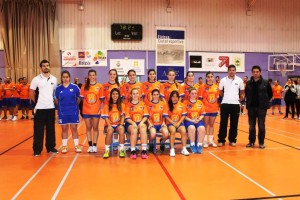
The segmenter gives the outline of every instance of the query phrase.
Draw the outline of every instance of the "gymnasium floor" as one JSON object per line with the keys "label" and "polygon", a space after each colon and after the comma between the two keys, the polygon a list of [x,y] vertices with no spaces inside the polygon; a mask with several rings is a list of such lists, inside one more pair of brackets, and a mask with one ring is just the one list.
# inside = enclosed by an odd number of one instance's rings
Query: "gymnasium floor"
{"label": "gymnasium floor", "polygon": [[[262,150],[258,148],[250,149],[246,148],[248,132],[247,116],[240,116],[237,147],[226,146],[221,148],[209,148],[204,150],[203,154],[192,154],[186,157],[179,154],[179,147],[175,159],[168,156],[169,151],[163,154],[158,153],[155,155],[151,154],[147,160],[142,160],[140,154],[137,160],[132,160],[128,157],[121,159],[115,156],[106,160],[102,158],[104,147],[104,138],[102,133],[98,143],[99,151],[95,154],[86,154],[87,146],[85,131],[85,126],[82,121],[79,127],[80,142],[84,147],[83,153],[77,155],[73,149],[73,140],[69,138],[69,152],[65,154],[47,154],[45,148],[40,157],[34,157],[32,150],[32,120],[13,122],[4,120],[0,121],[0,199],[112,199],[224,199],[300,199],[300,175],[299,171],[300,155],[300,120],[282,120],[283,116],[278,114],[272,115],[268,114],[266,121],[267,127],[266,142],[265,140],[266,149]],[[56,129],[57,143],[57,148],[61,148],[61,128],[57,125]],[[219,116],[216,124],[215,136],[219,126]]]}

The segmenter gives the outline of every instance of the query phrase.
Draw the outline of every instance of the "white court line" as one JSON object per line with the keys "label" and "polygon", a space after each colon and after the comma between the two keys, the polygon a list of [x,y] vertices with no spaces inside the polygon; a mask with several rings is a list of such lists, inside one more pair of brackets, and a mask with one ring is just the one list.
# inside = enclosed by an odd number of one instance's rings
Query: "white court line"
{"label": "white court line", "polygon": [[270,195],[273,196],[278,196],[272,192],[254,180],[252,179],[248,176],[243,173],[228,163],[219,157],[214,154],[215,153],[210,152],[210,154],[223,163],[232,169],[245,178],[256,185],[257,186],[266,192]]}
{"label": "white court line", "polygon": [[[28,180],[12,198],[12,200],[15,200],[24,190],[31,182],[48,163],[56,154],[52,154],[44,163],[29,179]],[[77,129],[79,129],[83,123],[80,123]],[[68,141],[72,135],[71,133],[70,136],[68,137]],[[63,146],[61,145],[58,149],[59,149]]]}
{"label": "white court line", "polygon": [[[55,200],[57,198],[58,194],[60,191],[67,178],[73,167],[79,155],[78,153],[77,153],[73,160],[64,176],[55,192],[51,199],[51,200]],[[83,143],[84,144],[86,143],[87,139],[86,137]]]}

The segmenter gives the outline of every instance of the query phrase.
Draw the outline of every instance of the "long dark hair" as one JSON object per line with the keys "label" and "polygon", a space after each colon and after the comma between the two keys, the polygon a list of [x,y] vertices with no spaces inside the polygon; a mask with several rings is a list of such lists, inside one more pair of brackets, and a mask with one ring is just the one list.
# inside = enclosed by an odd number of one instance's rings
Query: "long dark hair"
{"label": "long dark hair", "polygon": [[[85,85],[84,90],[87,90],[85,91],[89,90],[90,86],[90,80],[88,77],[87,82]],[[94,75],[97,75],[96,71],[93,69],[92,69],[88,71],[88,75],[93,72],[96,74]]]}
{"label": "long dark hair", "polygon": [[112,71],[116,72],[116,76],[115,81],[120,88],[119,78],[118,77],[118,73],[116,69],[110,69],[108,73],[109,75],[111,71]]}
{"label": "long dark hair", "polygon": [[[176,73],[173,69],[169,69],[167,73],[168,75],[170,72],[174,72],[176,78]],[[177,89],[178,89],[178,85],[176,84],[178,84],[174,78],[174,82]]]}
{"label": "long dark hair", "polygon": [[109,104],[109,111],[111,111],[114,103],[112,97],[112,93],[116,91],[118,93],[118,97],[117,102],[116,101],[118,111],[122,112],[122,107],[121,105],[122,101],[119,89],[117,88],[113,88],[110,93]]}
{"label": "long dark hair", "polygon": [[[61,73],[61,83],[63,83],[62,78],[63,74],[68,74],[69,78],[71,78],[70,73],[69,71],[65,70],[64,69]],[[23,78],[24,78],[24,77],[23,76]]]}
{"label": "long dark hair", "polygon": [[168,102],[169,108],[170,111],[173,112],[174,106],[172,101],[172,97],[175,95],[177,95],[178,99],[179,98],[179,94],[178,91],[175,90],[171,92]]}
{"label": "long dark hair", "polygon": [[[147,75],[148,73],[148,82],[150,82],[149,76],[150,72],[154,72],[156,76],[156,71],[153,69],[149,69]],[[156,78],[153,80],[156,81]]]}
{"label": "long dark hair", "polygon": [[[209,71],[207,72],[206,73],[206,77],[210,74],[214,75],[213,72]],[[206,83],[207,85],[207,81],[206,79]]]}

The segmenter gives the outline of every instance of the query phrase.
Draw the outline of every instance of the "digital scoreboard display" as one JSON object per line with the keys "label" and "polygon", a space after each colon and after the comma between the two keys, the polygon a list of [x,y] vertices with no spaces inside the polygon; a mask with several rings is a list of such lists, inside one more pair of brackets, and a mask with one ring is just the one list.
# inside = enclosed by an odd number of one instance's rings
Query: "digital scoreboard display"
{"label": "digital scoreboard display", "polygon": [[142,25],[140,24],[121,24],[115,23],[111,25],[111,36],[112,40],[142,40]]}

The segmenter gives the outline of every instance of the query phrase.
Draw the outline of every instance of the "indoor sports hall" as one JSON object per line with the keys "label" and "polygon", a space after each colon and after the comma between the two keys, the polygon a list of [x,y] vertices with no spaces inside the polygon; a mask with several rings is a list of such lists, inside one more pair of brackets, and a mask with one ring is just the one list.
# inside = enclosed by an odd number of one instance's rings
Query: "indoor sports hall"
{"label": "indoor sports hall", "polygon": [[[97,72],[96,81],[102,84],[108,82],[110,69],[116,69],[119,75],[119,81],[128,82],[127,71],[133,68],[137,73],[136,82],[147,82],[147,70],[152,69],[156,71],[156,80],[162,83],[168,81],[167,74],[171,68],[175,73],[177,82],[182,84],[188,71],[194,72],[194,83],[198,83],[199,76],[206,82],[206,72],[210,71],[221,79],[227,76],[227,69],[230,64],[236,65],[236,76],[242,78],[246,76],[250,79],[252,75],[252,66],[257,65],[261,66],[261,76],[273,85],[276,80],[283,88],[289,80],[296,82],[300,77],[300,1],[294,0],[121,0],[1,0],[0,76],[2,83],[8,78],[17,83],[19,78],[27,77],[29,83],[41,73],[39,64],[41,60],[46,59],[50,62],[50,73],[57,78],[57,83],[62,82],[61,73],[64,69],[70,72],[72,82],[77,77],[82,84],[88,75],[88,71],[93,69]],[[82,153],[76,153],[70,131],[67,138],[68,152],[63,154],[62,131],[56,111],[55,128],[57,154],[48,153],[44,145],[43,150],[38,156],[34,156],[33,146],[34,122],[31,111],[27,111],[25,116],[20,108],[16,114],[16,120],[4,119],[4,107],[0,105],[0,199],[173,199],[210,199],[214,200],[241,199],[300,199],[300,177],[299,173],[300,155],[300,119],[297,115],[290,117],[293,110],[287,110],[288,117],[284,118],[286,111],[283,91],[281,111],[268,109],[265,121],[266,127],[265,148],[260,148],[256,141],[254,148],[247,148],[249,132],[248,109],[244,110],[239,116],[236,146],[229,145],[228,138],[224,146],[203,148],[202,154],[190,152],[189,157],[181,154],[182,144],[180,134],[176,134],[175,158],[170,156],[170,150],[167,146],[164,152],[160,152],[160,133],[155,139],[155,153],[148,153],[148,159],[141,159],[140,139],[137,159],[130,159],[130,151],[126,151],[124,159],[118,156],[118,143],[114,140],[109,158],[104,159],[105,148],[104,120],[100,119],[99,125],[98,152],[88,153],[89,144],[87,139],[85,119],[81,117],[77,127],[79,143]],[[217,144],[220,124],[220,111],[214,124],[214,140]],[[125,140],[125,148],[130,148],[130,144]]]}

